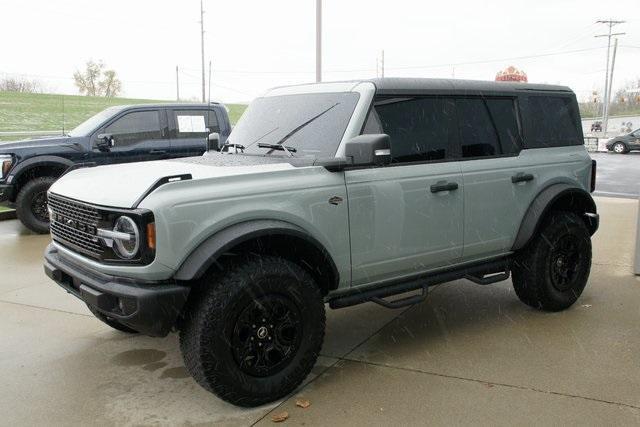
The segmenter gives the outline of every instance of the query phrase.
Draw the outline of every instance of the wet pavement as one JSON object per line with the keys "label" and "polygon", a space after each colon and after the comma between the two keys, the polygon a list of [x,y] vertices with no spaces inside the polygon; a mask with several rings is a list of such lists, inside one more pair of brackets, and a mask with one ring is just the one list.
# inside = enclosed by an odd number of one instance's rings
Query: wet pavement
{"label": "wet pavement", "polygon": [[591,157],[597,161],[597,167],[596,190],[595,195],[599,196],[616,197],[640,197],[640,151],[633,151],[629,153],[621,155],[610,153],[590,153]]}
{"label": "wet pavement", "polygon": [[[202,390],[185,372],[175,335],[159,339],[121,334],[94,319],[84,305],[45,278],[40,261],[49,237],[30,234],[15,221],[0,222],[0,373],[0,412],[6,425],[44,424],[49,425],[231,425],[272,424],[271,415],[287,410],[289,417],[285,424],[301,425],[450,424],[588,424],[640,424],[640,277],[633,276],[632,269],[637,201],[628,199],[597,198],[603,225],[594,240],[594,262],[590,281],[581,299],[568,311],[544,314],[524,306],[516,297],[509,281],[483,287],[461,280],[432,288],[427,301],[404,310],[390,310],[371,304],[327,312],[328,328],[322,355],[309,378],[289,399],[259,408],[239,409]],[[306,409],[295,407],[296,398],[308,399],[312,405]]]}

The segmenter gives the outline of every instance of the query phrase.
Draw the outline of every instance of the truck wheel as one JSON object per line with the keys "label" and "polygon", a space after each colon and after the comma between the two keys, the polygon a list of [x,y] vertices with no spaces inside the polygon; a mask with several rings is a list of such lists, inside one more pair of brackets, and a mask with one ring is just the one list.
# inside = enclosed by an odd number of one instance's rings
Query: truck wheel
{"label": "truck wheel", "polygon": [[318,356],[324,338],[325,318],[323,298],[311,275],[297,264],[281,258],[264,256],[251,258],[242,263],[231,267],[222,274],[208,274],[201,285],[190,297],[180,329],[180,346],[187,369],[201,386],[225,400],[238,406],[251,407],[274,401],[292,392],[310,372]]}
{"label": "truck wheel", "polygon": [[538,235],[531,241],[527,247],[516,254],[513,267],[513,283],[515,291],[521,301],[532,307],[548,311],[558,311],[570,307],[580,296],[587,282],[589,276],[592,256],[590,235],[585,224],[574,212],[559,211],[552,214],[542,227]]}
{"label": "truck wheel", "polygon": [[27,228],[36,233],[41,234],[46,234],[49,230],[49,217],[47,207],[47,192],[50,186],[55,182],[56,178],[52,177],[37,177],[27,182],[22,188],[18,194],[16,201],[16,213],[18,218]]}
{"label": "truck wheel", "polygon": [[625,144],[620,142],[618,142],[613,145],[613,151],[617,154],[626,154],[628,150]]}
{"label": "truck wheel", "polygon": [[112,328],[125,333],[134,334],[139,332],[121,323],[115,319],[111,318],[100,312],[92,306],[88,305],[87,306],[94,316],[98,319]]}

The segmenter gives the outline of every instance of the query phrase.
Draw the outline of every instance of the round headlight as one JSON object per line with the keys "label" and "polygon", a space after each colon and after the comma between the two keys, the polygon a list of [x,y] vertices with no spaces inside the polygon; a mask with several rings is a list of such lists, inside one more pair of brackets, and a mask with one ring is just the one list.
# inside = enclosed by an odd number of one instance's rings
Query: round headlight
{"label": "round headlight", "polygon": [[116,253],[126,259],[132,259],[138,252],[140,241],[140,237],[139,230],[135,222],[130,218],[126,216],[120,216],[116,222],[113,231],[119,233],[123,233],[129,235],[128,239],[119,238],[119,237],[114,238]]}

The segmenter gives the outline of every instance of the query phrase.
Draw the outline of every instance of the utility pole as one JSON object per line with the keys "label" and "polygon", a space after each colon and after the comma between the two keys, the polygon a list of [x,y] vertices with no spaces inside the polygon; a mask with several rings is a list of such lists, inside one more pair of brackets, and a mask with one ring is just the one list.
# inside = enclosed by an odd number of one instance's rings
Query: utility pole
{"label": "utility pole", "polygon": [[205,96],[205,67],[204,44],[204,22],[203,18],[204,14],[203,4],[203,0],[200,0],[200,13],[201,35],[201,58],[202,90],[202,100],[203,104],[206,101]]}
{"label": "utility pole", "polygon": [[612,86],[615,64],[617,50],[618,42],[617,36],[614,41],[614,46],[612,58],[610,78],[609,77],[608,97],[606,101],[606,105],[607,117],[604,123],[604,128],[605,136],[607,131],[608,126],[609,108],[611,100]]}
{"label": "utility pole", "polygon": [[177,65],[176,66],[176,99],[179,103],[180,100],[179,91],[179,69]]}
{"label": "utility pole", "polygon": [[385,74],[385,63],[384,48],[381,53],[381,77],[384,78]]}
{"label": "utility pole", "polygon": [[594,36],[597,38],[602,37],[607,37],[608,39],[607,55],[605,76],[604,95],[602,114],[603,118],[603,129],[606,134],[608,118],[608,110],[609,88],[609,65],[610,59],[611,37],[618,35],[623,35],[626,33],[612,33],[613,26],[624,23],[627,21],[615,20],[599,20],[595,22],[608,25],[608,34],[603,34]]}
{"label": "utility pole", "polygon": [[322,0],[316,0],[316,82],[322,82]]}

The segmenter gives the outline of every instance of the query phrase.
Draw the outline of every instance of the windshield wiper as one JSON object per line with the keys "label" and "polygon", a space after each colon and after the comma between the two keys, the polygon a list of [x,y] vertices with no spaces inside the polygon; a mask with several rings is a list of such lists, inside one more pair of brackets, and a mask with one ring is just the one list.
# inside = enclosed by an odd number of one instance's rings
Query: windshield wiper
{"label": "windshield wiper", "polygon": [[277,142],[276,141],[275,145],[281,145],[292,136],[305,127],[326,113],[340,104],[341,103],[336,103],[331,106],[318,114],[312,117],[288,133]]}
{"label": "windshield wiper", "polygon": [[263,148],[268,148],[272,150],[278,150],[285,151],[289,156],[290,157],[294,157],[292,153],[296,152],[297,150],[296,148],[289,146],[275,144],[265,143],[258,143],[258,147]]}

